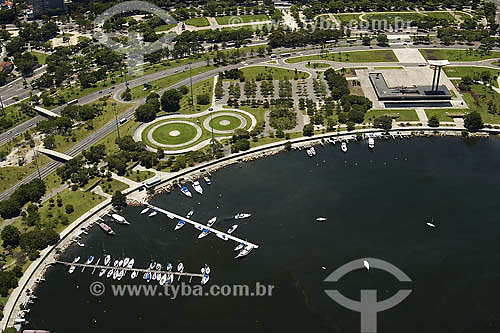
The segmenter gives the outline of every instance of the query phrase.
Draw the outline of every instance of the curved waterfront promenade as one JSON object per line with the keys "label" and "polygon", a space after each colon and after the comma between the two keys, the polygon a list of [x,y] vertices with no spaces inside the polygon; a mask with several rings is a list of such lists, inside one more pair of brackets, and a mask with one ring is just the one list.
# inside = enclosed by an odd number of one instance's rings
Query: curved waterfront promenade
{"label": "curved waterfront promenade", "polygon": [[[19,286],[15,288],[7,302],[4,309],[4,318],[0,322],[0,326],[4,329],[13,325],[14,319],[18,316],[19,305],[26,301],[26,290],[34,285],[36,279],[42,276],[47,265],[54,262],[54,256],[59,249],[67,245],[70,240],[83,225],[92,221],[105,214],[111,203],[109,198],[80,217],[60,233],[61,239],[56,245],[47,248],[42,251],[39,259],[35,260],[28,268],[19,282]],[[202,170],[214,169],[240,161],[242,158],[260,154],[270,151],[281,150],[287,141],[280,141],[280,142],[268,144],[253,148],[244,152],[232,154],[218,160],[206,162],[178,172],[161,180],[157,186],[170,182],[178,178],[191,175],[196,176]],[[377,133],[383,133],[386,131],[379,129],[363,129],[349,132],[346,131],[322,134],[309,137],[305,137],[289,140],[292,145],[298,145],[307,144],[318,142],[323,139],[350,136],[358,134]],[[392,129],[387,132],[392,133],[426,133],[431,134],[436,132],[453,133],[461,132],[464,128],[452,127],[445,127],[435,128],[419,126],[409,127]],[[128,195],[142,188],[142,184],[135,186],[123,191],[124,194]],[[488,129],[484,129],[479,133],[500,134],[500,130]]]}

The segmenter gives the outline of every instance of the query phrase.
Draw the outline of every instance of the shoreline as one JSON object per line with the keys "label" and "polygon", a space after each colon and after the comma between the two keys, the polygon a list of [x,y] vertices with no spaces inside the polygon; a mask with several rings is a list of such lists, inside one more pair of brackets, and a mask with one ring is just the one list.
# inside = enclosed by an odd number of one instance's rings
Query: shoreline
{"label": "shoreline", "polygon": [[[180,171],[162,180],[156,185],[153,193],[146,195],[145,200],[150,202],[155,196],[173,191],[175,183],[182,179],[180,183],[199,179],[205,172],[210,174],[235,164],[239,164],[274,155],[284,151],[284,147],[287,142],[292,143],[292,150],[300,150],[304,147],[322,144],[330,144],[326,139],[347,140],[356,140],[357,135],[363,135],[374,132],[378,139],[385,138],[381,135],[389,132],[392,139],[401,138],[447,136],[462,137],[463,128],[449,128],[445,127],[433,128],[420,126],[416,127],[395,128],[388,131],[380,129],[362,129],[349,132],[345,131],[319,134],[313,136],[281,141],[252,148],[248,151],[236,153],[220,159],[206,162]],[[18,287],[14,289],[4,307],[4,317],[0,322],[2,329],[6,329],[10,324],[12,325],[20,310],[19,305],[25,303],[27,296],[26,290],[35,290],[38,283],[44,281],[44,274],[48,268],[59,255],[71,245],[74,237],[81,232],[81,228],[92,225],[96,220],[111,210],[111,199],[107,199],[91,209],[76,220],[60,233],[60,239],[58,243],[41,251],[39,258],[32,262],[19,281]],[[474,133],[470,133],[470,137],[488,137],[492,134],[500,135],[500,130],[484,129]],[[143,188],[142,183],[137,186],[121,191],[127,196]],[[127,198],[127,204],[134,206],[144,205],[138,200]]]}

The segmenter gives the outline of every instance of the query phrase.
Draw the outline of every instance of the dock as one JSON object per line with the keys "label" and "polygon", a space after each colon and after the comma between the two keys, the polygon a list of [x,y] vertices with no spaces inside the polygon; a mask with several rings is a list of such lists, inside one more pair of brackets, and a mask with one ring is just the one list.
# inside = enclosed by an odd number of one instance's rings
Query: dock
{"label": "dock", "polygon": [[193,277],[204,278],[204,274],[198,273],[178,272],[173,270],[169,272],[167,271],[145,268],[147,269],[141,268],[134,268],[109,266],[94,264],[75,263],[71,262],[59,261],[55,261],[54,264],[61,264],[69,267],[71,266],[80,267],[83,269],[88,268],[92,268],[93,270],[92,274],[97,270],[105,269],[108,270],[110,269],[129,272],[133,272],[134,271],[142,273],[158,273],[162,274],[169,273],[180,277],[184,276],[192,278]]}
{"label": "dock", "polygon": [[239,238],[232,235],[207,226],[206,224],[200,223],[179,215],[174,213],[152,205],[146,203],[147,206],[160,212],[166,215],[171,219],[176,219],[186,221],[184,222],[189,223],[196,227],[201,227],[204,229],[208,230],[213,233],[225,235],[226,239],[232,240],[238,243],[242,243],[246,245],[251,246],[254,248],[258,248],[258,245]]}

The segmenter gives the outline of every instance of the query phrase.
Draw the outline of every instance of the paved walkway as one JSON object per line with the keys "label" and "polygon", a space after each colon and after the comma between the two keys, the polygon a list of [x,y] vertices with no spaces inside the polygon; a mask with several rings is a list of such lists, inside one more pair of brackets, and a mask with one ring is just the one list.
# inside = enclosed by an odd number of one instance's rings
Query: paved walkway
{"label": "paved walkway", "polygon": [[397,58],[398,58],[399,62],[406,63],[427,63],[426,59],[424,58],[418,49],[415,49],[403,48],[401,49],[392,49]]}
{"label": "paved walkway", "polygon": [[422,108],[416,108],[415,110],[417,114],[419,121],[425,124],[427,124],[428,120],[428,118],[424,109]]}

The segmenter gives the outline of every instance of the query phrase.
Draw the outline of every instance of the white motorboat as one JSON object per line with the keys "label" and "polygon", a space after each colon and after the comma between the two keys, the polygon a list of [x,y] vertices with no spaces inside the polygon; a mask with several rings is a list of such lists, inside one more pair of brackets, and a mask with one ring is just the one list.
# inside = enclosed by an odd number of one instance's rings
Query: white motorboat
{"label": "white motorboat", "polygon": [[163,286],[165,283],[167,279],[167,277],[166,273],[162,275],[159,281],[160,286]]}
{"label": "white motorboat", "polygon": [[347,145],[345,141],[344,140],[341,144],[341,149],[345,154],[348,150]]}
{"label": "white motorboat", "polygon": [[235,219],[243,219],[251,217],[251,214],[247,213],[239,213],[235,215],[234,218]]}
{"label": "white motorboat", "polygon": [[232,226],[227,230],[227,234],[232,234],[232,232],[234,232],[238,227],[238,225],[236,224]]}
{"label": "white motorboat", "polygon": [[162,267],[160,263],[157,263],[155,267],[156,270],[159,271],[160,271]]}
{"label": "white motorboat", "polygon": [[246,245],[243,243],[238,244],[235,248],[234,251],[239,251]]}
{"label": "white motorboat", "polygon": [[131,279],[135,279],[138,275],[138,272],[137,271],[133,271],[131,274]]}
{"label": "white motorboat", "polygon": [[192,197],[192,195],[188,188],[185,186],[184,185],[181,189],[181,192],[185,195],[189,197]]}
{"label": "white motorboat", "polygon": [[166,269],[169,273],[171,271],[173,266],[172,265],[171,263],[168,263]]}
{"label": "white motorboat", "polygon": [[172,284],[174,278],[174,274],[170,273],[169,272],[166,283],[169,285]]}
{"label": "white motorboat", "polygon": [[177,267],[177,271],[179,272],[183,272],[184,268],[184,266],[182,262],[180,262]]}
{"label": "white motorboat", "polygon": [[205,237],[211,232],[207,229],[203,229],[202,233],[199,234],[198,239],[200,239]]}
{"label": "white motorboat", "polygon": [[118,276],[119,272],[118,270],[114,270],[113,275],[113,279],[116,280]]}
{"label": "white motorboat", "polygon": [[147,213],[148,212],[150,208],[148,207],[144,208],[140,213],[141,215]]}
{"label": "white motorboat", "polygon": [[182,220],[179,220],[174,229],[174,231],[181,229],[185,224],[186,222]]}
{"label": "white motorboat", "polygon": [[70,274],[74,272],[76,268],[76,266],[70,266],[69,270],[68,271]]}
{"label": "white motorboat", "polygon": [[133,258],[131,258],[127,266],[128,269],[129,267],[129,269],[133,268],[135,261],[135,259]]}
{"label": "white motorboat", "polygon": [[209,266],[206,264],[205,265],[205,274],[210,274],[210,270],[211,271]]}
{"label": "white motorboat", "polygon": [[117,280],[121,280],[125,275],[125,271],[124,270],[120,270],[122,271],[119,271],[117,276]]}
{"label": "white motorboat", "polygon": [[215,223],[217,219],[217,217],[215,217],[211,218],[207,223],[207,226],[210,227],[212,227]]}
{"label": "white motorboat", "polygon": [[366,260],[364,260],[363,263],[364,267],[368,270],[370,269],[370,266],[368,261]]}
{"label": "white motorboat", "polygon": [[125,260],[121,259],[123,260],[119,260],[118,267],[122,267],[123,265],[123,261]]}
{"label": "white motorboat", "polygon": [[130,260],[130,258],[126,257],[123,262],[123,266],[121,267],[127,267],[128,264]]}
{"label": "white motorboat", "polygon": [[106,255],[104,258],[104,265],[107,266],[109,265],[111,260],[111,256],[110,255]]}
{"label": "white motorboat", "polygon": [[203,194],[203,189],[200,184],[199,181],[194,181],[192,184],[193,187],[195,191],[201,195]]}
{"label": "white motorboat", "polygon": [[113,275],[113,269],[110,269],[107,274],[106,277],[109,278]]}
{"label": "white motorboat", "polygon": [[237,259],[246,256],[253,250],[253,246],[251,245],[246,245],[238,254],[235,258]]}
{"label": "white motorboat", "polygon": [[373,137],[369,137],[368,140],[368,145],[370,149],[373,149],[375,145],[375,142]]}
{"label": "white motorboat", "polygon": [[86,264],[91,264],[93,262],[94,258],[94,256],[89,256],[89,257],[86,262]]}
{"label": "white motorboat", "polygon": [[80,260],[80,256],[79,256],[75,258],[74,257],[73,263],[75,263],[79,261]]}
{"label": "white motorboat", "polygon": [[153,259],[150,264],[149,269],[152,270],[155,268],[156,264],[156,263]]}
{"label": "white motorboat", "polygon": [[157,273],[155,272],[153,272],[151,278],[152,280],[156,280]]}
{"label": "white motorboat", "polygon": [[316,154],[316,152],[313,146],[312,148],[311,146],[310,150],[312,154],[312,156],[315,156]]}
{"label": "white motorboat", "polygon": [[120,215],[116,214],[113,214],[111,215],[112,217],[117,223],[122,224],[126,224],[126,225],[130,224],[125,218]]}
{"label": "white motorboat", "polygon": [[436,227],[434,223],[429,222],[425,223],[427,224],[427,226],[434,228]]}
{"label": "white motorboat", "polygon": [[327,220],[327,218],[323,217],[319,217],[315,219],[317,220],[315,221],[322,222]]}
{"label": "white motorboat", "polygon": [[204,176],[203,178],[205,182],[207,185],[211,185],[212,184],[211,180],[208,176]]}
{"label": "white motorboat", "polygon": [[116,267],[118,266],[119,262],[119,260],[115,260],[113,266]]}
{"label": "white motorboat", "polygon": [[80,247],[84,247],[85,246],[83,242],[77,241],[76,240],[76,244]]}
{"label": "white motorboat", "polygon": [[149,214],[148,213],[148,217],[152,217],[158,214],[158,212],[156,209],[154,210]]}
{"label": "white motorboat", "polygon": [[188,212],[186,216],[187,219],[191,218],[194,213],[194,211],[192,210]]}
{"label": "white motorboat", "polygon": [[221,239],[225,241],[227,241],[229,238],[228,239],[227,235],[220,233],[216,233],[216,236]]}
{"label": "white motorboat", "polygon": [[201,280],[201,284],[204,285],[209,281],[209,275],[205,274],[202,278]]}
{"label": "white motorboat", "polygon": [[313,157],[312,151],[309,149],[308,150],[307,148],[306,153],[309,157]]}
{"label": "white motorboat", "polygon": [[99,273],[99,277],[101,277],[106,273],[106,269],[102,268],[104,269],[101,269]]}
{"label": "white motorboat", "polygon": [[201,225],[196,225],[195,228],[201,231],[203,230],[203,226]]}

